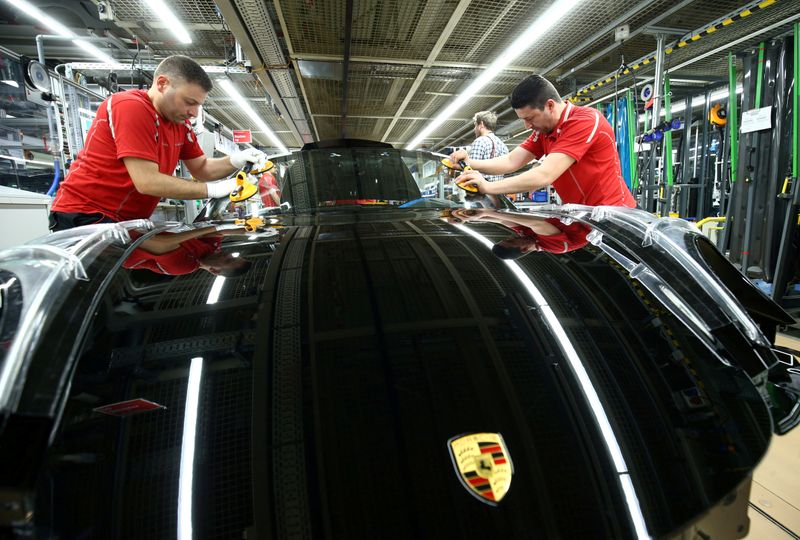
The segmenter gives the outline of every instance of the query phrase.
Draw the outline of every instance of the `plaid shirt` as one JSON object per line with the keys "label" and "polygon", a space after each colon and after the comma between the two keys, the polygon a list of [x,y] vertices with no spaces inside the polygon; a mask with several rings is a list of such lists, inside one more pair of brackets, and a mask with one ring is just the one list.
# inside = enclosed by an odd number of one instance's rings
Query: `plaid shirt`
{"label": "plaid shirt", "polygon": [[[509,152],[505,144],[492,132],[488,134],[477,138],[469,148],[469,159],[483,160],[490,159],[508,154]],[[502,179],[504,175],[484,175],[486,181],[496,181]]]}

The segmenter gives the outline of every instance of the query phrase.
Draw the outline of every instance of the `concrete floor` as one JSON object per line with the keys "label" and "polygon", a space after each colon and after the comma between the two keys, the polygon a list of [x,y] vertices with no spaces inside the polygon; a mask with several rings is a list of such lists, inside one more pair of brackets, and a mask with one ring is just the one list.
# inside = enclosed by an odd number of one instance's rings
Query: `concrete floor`
{"label": "concrete floor", "polygon": [[[757,540],[779,540],[800,538],[800,426],[783,437],[774,437],[767,454],[755,471],[751,492],[749,513],[750,521],[750,531],[748,537]],[[775,344],[795,349],[800,360],[800,339],[783,336],[779,336]]]}

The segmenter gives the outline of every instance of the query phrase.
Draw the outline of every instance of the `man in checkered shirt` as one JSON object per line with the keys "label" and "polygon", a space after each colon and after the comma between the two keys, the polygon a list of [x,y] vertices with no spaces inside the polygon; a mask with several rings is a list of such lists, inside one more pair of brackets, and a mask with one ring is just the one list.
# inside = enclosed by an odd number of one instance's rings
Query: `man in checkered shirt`
{"label": "man in checkered shirt", "polygon": [[[508,154],[508,150],[506,146],[494,133],[496,127],[497,119],[496,114],[490,111],[480,111],[474,115],[473,119],[474,125],[474,132],[477,137],[468,150],[470,159],[484,160],[490,159]],[[498,175],[488,176],[484,176],[487,181],[495,181],[503,179],[503,175]]]}

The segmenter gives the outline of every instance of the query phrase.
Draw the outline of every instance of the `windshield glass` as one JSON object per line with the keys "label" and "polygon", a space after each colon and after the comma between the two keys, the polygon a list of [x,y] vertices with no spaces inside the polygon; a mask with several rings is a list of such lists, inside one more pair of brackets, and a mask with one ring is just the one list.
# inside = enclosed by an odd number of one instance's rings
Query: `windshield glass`
{"label": "windshield glass", "polygon": [[[470,206],[470,201],[488,198],[484,195],[473,195],[456,186],[454,180],[459,173],[446,168],[440,161],[447,156],[423,151],[407,151],[389,148],[332,148],[304,150],[272,159],[272,169],[250,175],[250,181],[258,186],[258,192],[247,201],[231,204],[225,199],[214,201],[204,211],[198,220],[259,214],[315,212],[345,207],[422,209],[429,208],[461,208]],[[492,201],[485,201],[477,206],[500,208],[513,206],[499,197],[491,196]]]}

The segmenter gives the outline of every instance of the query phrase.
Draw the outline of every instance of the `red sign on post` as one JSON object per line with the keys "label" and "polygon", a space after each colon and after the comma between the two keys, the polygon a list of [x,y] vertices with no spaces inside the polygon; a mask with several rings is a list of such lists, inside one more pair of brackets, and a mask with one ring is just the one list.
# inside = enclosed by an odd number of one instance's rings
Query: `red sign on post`
{"label": "red sign on post", "polygon": [[233,130],[233,143],[251,143],[252,139],[250,130]]}
{"label": "red sign on post", "polygon": [[94,408],[93,411],[104,414],[115,416],[127,416],[159,409],[165,409],[166,407],[162,405],[140,398],[129,400]]}

